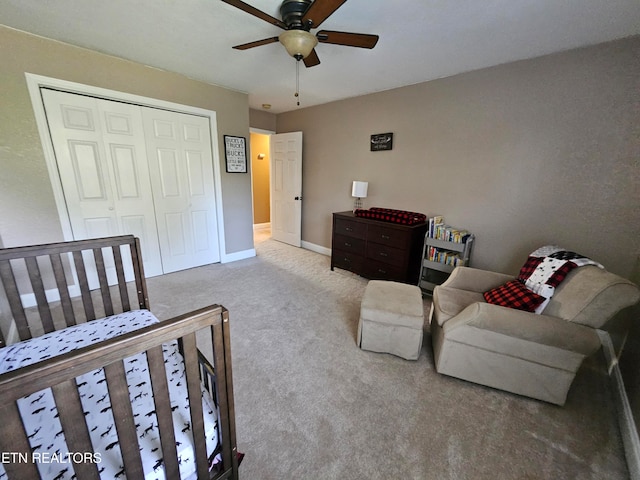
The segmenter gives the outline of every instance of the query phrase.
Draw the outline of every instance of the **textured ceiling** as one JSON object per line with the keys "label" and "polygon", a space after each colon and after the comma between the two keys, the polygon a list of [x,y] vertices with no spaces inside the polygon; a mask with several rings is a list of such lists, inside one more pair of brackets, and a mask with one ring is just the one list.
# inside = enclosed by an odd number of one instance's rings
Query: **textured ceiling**
{"label": "textured ceiling", "polygon": [[[316,67],[300,69],[301,108],[448,76],[481,68],[620,38],[640,33],[640,0],[349,0],[321,25],[321,29],[378,34],[381,38],[373,50],[319,43],[316,49],[322,63]],[[13,28],[182,74],[195,79],[249,93],[250,106],[259,110],[264,103],[271,103],[274,114],[295,109],[295,62],[278,42],[245,51],[232,50],[232,46],[279,35],[280,29],[217,0],[3,0],[0,4],[0,23]],[[251,5],[279,19],[279,0],[245,0]]]}

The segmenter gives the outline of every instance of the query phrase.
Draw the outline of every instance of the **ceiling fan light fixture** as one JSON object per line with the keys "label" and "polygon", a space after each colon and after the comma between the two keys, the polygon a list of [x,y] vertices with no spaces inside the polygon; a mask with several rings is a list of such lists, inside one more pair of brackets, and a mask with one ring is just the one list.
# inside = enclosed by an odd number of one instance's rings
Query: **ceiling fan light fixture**
{"label": "ceiling fan light fixture", "polygon": [[285,48],[289,54],[297,60],[305,59],[308,56],[318,43],[318,40],[315,35],[305,30],[294,29],[285,31],[279,35],[279,41]]}

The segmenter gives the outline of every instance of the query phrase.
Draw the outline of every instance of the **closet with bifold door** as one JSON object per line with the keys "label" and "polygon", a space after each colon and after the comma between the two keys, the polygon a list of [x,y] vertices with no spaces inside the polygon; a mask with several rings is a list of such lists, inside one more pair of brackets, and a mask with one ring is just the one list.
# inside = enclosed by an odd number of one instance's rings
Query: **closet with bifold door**
{"label": "closet with bifold door", "polygon": [[220,261],[215,200],[210,123],[207,117],[177,112],[44,88],[40,88],[71,229],[75,240],[127,234],[132,234],[140,238],[146,276],[153,276]]}

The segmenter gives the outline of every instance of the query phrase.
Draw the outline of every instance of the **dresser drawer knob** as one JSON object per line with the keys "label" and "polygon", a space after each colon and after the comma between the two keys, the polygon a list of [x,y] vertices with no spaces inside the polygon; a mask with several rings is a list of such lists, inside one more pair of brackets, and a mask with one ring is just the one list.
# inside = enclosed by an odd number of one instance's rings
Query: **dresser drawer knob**
{"label": "dresser drawer knob", "polygon": [[388,254],[385,252],[379,252],[379,256],[384,257],[388,257]]}
{"label": "dresser drawer knob", "polygon": [[343,261],[346,263],[351,263],[351,260],[347,258],[343,258]]}
{"label": "dresser drawer knob", "polygon": [[386,239],[384,240],[389,240],[390,238],[390,236],[389,235],[381,234],[381,238]]}
{"label": "dresser drawer knob", "polygon": [[386,270],[382,269],[378,269],[378,272],[382,274],[386,274],[387,273]]}
{"label": "dresser drawer knob", "polygon": [[353,228],[351,227],[345,227],[345,230],[349,232],[352,232],[353,230]]}
{"label": "dresser drawer knob", "polygon": [[352,247],[352,244],[348,242],[344,242],[344,246],[348,247]]}

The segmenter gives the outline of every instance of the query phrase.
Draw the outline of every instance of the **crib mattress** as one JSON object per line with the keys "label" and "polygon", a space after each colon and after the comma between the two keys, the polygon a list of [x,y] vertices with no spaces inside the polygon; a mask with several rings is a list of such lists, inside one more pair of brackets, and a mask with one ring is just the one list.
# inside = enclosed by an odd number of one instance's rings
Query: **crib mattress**
{"label": "crib mattress", "polygon": [[[76,379],[94,452],[69,452],[58,417],[52,392],[48,389],[31,394],[19,400],[18,405],[32,449],[31,460],[37,461],[42,479],[62,480],[75,478],[73,463],[80,460],[96,462],[101,479],[125,479],[124,468],[103,369],[98,369],[81,376]],[[0,374],[157,323],[157,318],[147,310],[136,310],[77,325],[0,349]],[[165,480],[165,474],[162,461],[162,454],[148,367],[143,353],[125,359],[124,363],[129,387],[129,392],[138,435],[145,480]],[[191,477],[195,471],[195,458],[183,358],[178,349],[177,340],[163,345],[163,351],[170,395],[179,466],[182,480]],[[217,421],[217,410],[207,391],[202,388],[202,399],[208,452],[213,452],[218,442]],[[7,478],[4,468],[0,463],[0,480]]]}

